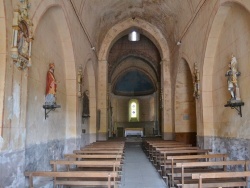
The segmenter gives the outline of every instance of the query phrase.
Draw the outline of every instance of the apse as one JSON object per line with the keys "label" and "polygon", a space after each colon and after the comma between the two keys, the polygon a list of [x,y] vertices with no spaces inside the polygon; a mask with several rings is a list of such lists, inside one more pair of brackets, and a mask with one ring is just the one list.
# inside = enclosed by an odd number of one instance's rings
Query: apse
{"label": "apse", "polygon": [[154,93],[156,90],[153,82],[149,77],[148,75],[147,75],[143,72],[137,69],[133,69],[135,70],[130,70],[126,72],[119,77],[114,85],[113,92],[115,95],[130,96],[139,96],[148,95]]}

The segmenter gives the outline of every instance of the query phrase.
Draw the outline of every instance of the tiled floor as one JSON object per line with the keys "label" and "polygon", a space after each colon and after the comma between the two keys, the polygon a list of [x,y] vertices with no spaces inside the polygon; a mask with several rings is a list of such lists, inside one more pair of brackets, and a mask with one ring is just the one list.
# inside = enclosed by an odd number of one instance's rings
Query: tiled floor
{"label": "tiled floor", "polygon": [[148,159],[142,150],[140,144],[140,142],[126,142],[125,157],[125,159],[123,167],[122,177],[121,181],[120,188],[166,188],[167,186],[164,181],[158,173],[154,166],[152,164]]}

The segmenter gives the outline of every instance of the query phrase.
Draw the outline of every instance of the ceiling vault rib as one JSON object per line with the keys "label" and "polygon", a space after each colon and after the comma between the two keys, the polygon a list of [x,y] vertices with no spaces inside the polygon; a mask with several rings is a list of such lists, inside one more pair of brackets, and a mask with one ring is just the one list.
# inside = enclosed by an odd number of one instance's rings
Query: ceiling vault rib
{"label": "ceiling vault rib", "polygon": [[[95,48],[94,47],[93,43],[92,43],[89,35],[87,31],[86,30],[86,29],[79,16],[76,10],[73,2],[71,1],[73,0],[70,0],[70,2],[72,6],[76,16],[77,16],[77,18],[81,26],[81,27],[83,30],[86,36],[91,47],[91,48]],[[95,50],[92,50],[96,57],[98,60],[98,58],[97,54]]]}
{"label": "ceiling vault rib", "polygon": [[184,31],[179,40],[179,41],[183,41],[182,40],[186,34],[192,24],[200,11],[205,3],[207,1],[205,0],[204,0],[200,7],[198,9],[195,14],[187,25],[185,29],[184,30]]}

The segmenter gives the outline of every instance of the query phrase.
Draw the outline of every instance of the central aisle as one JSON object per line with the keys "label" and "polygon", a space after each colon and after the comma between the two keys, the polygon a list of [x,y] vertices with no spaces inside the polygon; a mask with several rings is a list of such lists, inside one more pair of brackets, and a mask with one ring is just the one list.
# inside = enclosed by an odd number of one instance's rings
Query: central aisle
{"label": "central aisle", "polygon": [[158,173],[154,166],[152,165],[144,153],[141,147],[141,142],[126,142],[125,149],[125,157],[121,182],[120,188],[165,188],[167,187],[164,181]]}

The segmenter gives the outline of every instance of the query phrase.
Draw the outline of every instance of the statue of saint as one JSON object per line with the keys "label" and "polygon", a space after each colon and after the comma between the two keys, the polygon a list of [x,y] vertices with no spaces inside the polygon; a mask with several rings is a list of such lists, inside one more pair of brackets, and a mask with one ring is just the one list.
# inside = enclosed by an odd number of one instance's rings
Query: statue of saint
{"label": "statue of saint", "polygon": [[89,92],[90,91],[86,90],[83,95],[83,107],[82,116],[85,117],[89,117]]}
{"label": "statue of saint", "polygon": [[27,57],[29,52],[29,42],[30,42],[27,26],[23,23],[21,22],[19,25],[20,30],[18,32],[17,42],[17,46],[19,54],[24,55],[22,56]]}
{"label": "statue of saint", "polygon": [[235,56],[232,56],[231,62],[230,62],[228,66],[229,66],[229,70],[227,72],[225,76],[229,77],[228,78],[228,89],[231,95],[231,100],[230,98],[231,102],[233,100],[240,100],[239,91],[238,83],[237,78],[239,75],[240,77],[240,71],[239,73],[236,67],[237,61]]}
{"label": "statue of saint", "polygon": [[200,94],[200,84],[199,86],[200,79],[199,72],[196,62],[194,65],[194,73],[193,77],[194,91],[193,96],[197,99],[199,98]]}
{"label": "statue of saint", "polygon": [[55,105],[56,103],[56,96],[55,98],[57,86],[57,82],[54,75],[54,71],[55,67],[54,63],[50,63],[49,65],[49,69],[47,73],[46,87],[46,91],[45,104],[48,105]]}

